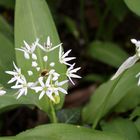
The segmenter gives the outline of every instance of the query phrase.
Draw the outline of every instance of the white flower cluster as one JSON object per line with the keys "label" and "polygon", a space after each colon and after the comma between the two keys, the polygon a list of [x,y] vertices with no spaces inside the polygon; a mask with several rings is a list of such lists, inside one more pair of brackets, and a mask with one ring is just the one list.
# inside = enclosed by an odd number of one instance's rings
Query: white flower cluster
{"label": "white flower cluster", "polygon": [[[138,41],[135,39],[131,39],[131,41],[134,45],[135,43],[136,49],[136,53],[132,56],[125,60],[114,75],[111,79],[112,80],[116,79],[119,75],[120,75],[127,69],[133,66],[140,58],[140,41]],[[135,76],[138,77],[139,77],[138,84],[139,87],[140,83],[140,73],[139,73]]]}
{"label": "white flower cluster", "polygon": [[[64,75],[60,73],[55,70],[55,62],[50,62],[49,64],[49,57],[48,53],[52,52],[53,51],[58,48],[59,50],[59,54],[58,61],[61,65],[65,65],[69,66],[65,74],[72,83],[73,85],[74,83],[72,79],[73,78],[81,78],[80,76],[75,73],[80,69],[80,67],[76,68],[74,68],[75,64],[70,64],[69,61],[75,59],[75,57],[68,57],[68,56],[71,51],[72,50],[68,50],[65,54],[63,51],[62,47],[62,43],[57,45],[53,47],[49,36],[48,35],[47,42],[42,45],[39,43],[39,39],[36,39],[36,41],[30,45],[26,42],[24,40],[24,47],[18,48],[15,49],[24,53],[24,58],[27,60],[31,59],[31,66],[38,74],[39,75],[36,81],[32,81],[28,82],[27,80],[28,78],[23,75],[20,68],[17,67],[13,61],[14,70],[12,71],[6,71],[6,73],[11,75],[13,76],[8,82],[9,84],[14,82],[16,84],[10,88],[17,89],[18,89],[17,95],[18,93],[17,99],[23,95],[27,95],[28,91],[28,89],[34,90],[36,93],[40,93],[39,95],[39,99],[40,99],[45,95],[47,95],[52,101],[56,103],[56,97],[59,97],[59,92],[66,94],[67,94],[67,91],[61,87],[69,81],[66,78],[64,81],[60,81],[61,77]],[[44,52],[45,55],[42,57],[42,61],[44,61],[45,65],[49,66],[48,68],[44,67],[43,70],[37,61],[39,56],[37,56],[36,51],[36,49],[39,49]],[[28,76],[34,76],[34,72],[32,70],[28,70],[30,71],[27,71]]]}

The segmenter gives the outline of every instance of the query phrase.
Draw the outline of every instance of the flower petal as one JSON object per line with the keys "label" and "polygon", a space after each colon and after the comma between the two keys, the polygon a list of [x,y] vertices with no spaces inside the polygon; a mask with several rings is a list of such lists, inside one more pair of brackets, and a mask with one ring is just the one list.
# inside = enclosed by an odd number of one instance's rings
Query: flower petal
{"label": "flower petal", "polygon": [[66,94],[68,94],[66,90],[60,87],[58,87],[58,90],[63,93]]}
{"label": "flower petal", "polygon": [[131,67],[135,64],[138,59],[139,61],[139,57],[136,55],[130,57],[125,61],[124,61],[115,74],[111,79],[112,80],[114,80],[115,79],[127,69]]}
{"label": "flower petal", "polygon": [[44,96],[45,92],[46,91],[42,91],[39,96],[39,100]]}

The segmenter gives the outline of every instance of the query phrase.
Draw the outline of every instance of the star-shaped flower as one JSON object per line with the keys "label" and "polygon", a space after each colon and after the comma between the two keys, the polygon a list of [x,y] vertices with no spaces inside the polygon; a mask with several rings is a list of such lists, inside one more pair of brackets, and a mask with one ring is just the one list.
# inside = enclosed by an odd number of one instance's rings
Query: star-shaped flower
{"label": "star-shaped flower", "polygon": [[5,71],[6,73],[12,75],[13,76],[8,82],[8,84],[12,83],[16,81],[16,85],[22,81],[21,79],[23,76],[21,73],[21,69],[17,67],[15,63],[13,61],[14,68],[16,68],[12,71]]}
{"label": "star-shaped flower", "polygon": [[60,46],[61,46],[62,43],[59,44],[53,47],[52,46],[51,39],[50,41],[50,36],[48,36],[47,39],[46,43],[45,43],[43,47],[38,41],[37,45],[39,48],[46,52],[49,52],[54,50]]}
{"label": "star-shaped flower", "polygon": [[59,80],[58,79],[60,75],[61,74],[59,74],[53,69],[51,69],[48,74],[49,76],[50,74],[53,81]]}
{"label": "star-shaped flower", "polygon": [[17,99],[21,97],[23,95],[27,95],[28,89],[29,88],[30,88],[35,84],[33,82],[29,82],[27,83],[26,79],[23,75],[21,82],[20,80],[20,84],[12,86],[11,88],[16,89],[18,89],[17,95],[18,93]]}
{"label": "star-shaped flower", "polygon": [[46,94],[54,103],[55,101],[55,100],[53,96],[53,94],[54,92],[54,95],[59,96],[59,91],[65,94],[67,94],[67,91],[61,87],[63,85],[69,81],[67,80],[60,82],[56,81],[55,84],[50,83],[51,79],[51,75],[49,75],[45,83],[43,77],[40,77],[39,80],[40,86],[33,87],[32,89],[33,89],[37,92],[41,92],[39,96],[39,100]]}
{"label": "star-shaped flower", "polygon": [[39,39],[35,39],[37,40],[33,43],[32,43],[31,47],[26,41],[22,41],[24,42],[24,47],[18,48],[15,49],[23,52],[24,52],[24,55],[25,59],[30,59],[30,55],[31,55],[33,60],[37,60],[37,57],[35,53],[34,52],[38,43]]}
{"label": "star-shaped flower", "polygon": [[67,57],[71,51],[72,50],[68,50],[65,54],[63,51],[61,46],[60,45],[59,52],[59,62],[63,64],[71,66],[69,65],[72,65],[67,62],[74,59],[77,57]]}
{"label": "star-shaped flower", "polygon": [[75,63],[71,65],[67,70],[66,74],[73,85],[75,85],[72,79],[73,78],[81,78],[81,76],[80,76],[74,73],[76,73],[79,69],[80,71],[81,67],[75,68],[74,69],[75,64]]}

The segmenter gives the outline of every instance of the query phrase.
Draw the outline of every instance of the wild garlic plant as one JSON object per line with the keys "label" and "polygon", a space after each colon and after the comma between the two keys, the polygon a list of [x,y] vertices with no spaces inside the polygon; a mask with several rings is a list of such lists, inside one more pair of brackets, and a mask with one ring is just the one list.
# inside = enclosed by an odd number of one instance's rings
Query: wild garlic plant
{"label": "wild garlic plant", "polygon": [[[59,103],[57,101],[57,97],[59,97],[60,93],[60,92],[66,94],[67,94],[67,91],[62,86],[69,82],[68,81],[67,79],[69,79],[73,85],[74,83],[73,78],[81,78],[80,76],[75,73],[80,69],[80,67],[76,68],[74,68],[75,64],[71,64],[68,62],[75,59],[75,57],[70,57],[68,56],[71,51],[72,50],[68,50],[65,54],[62,48],[62,43],[59,44],[55,46],[53,46],[49,36],[47,38],[47,42],[43,45],[39,43],[39,39],[36,39],[30,46],[26,41],[22,41],[24,42],[24,46],[20,48],[16,48],[17,51],[21,51],[23,54],[24,59],[25,57],[25,61],[31,60],[30,63],[31,66],[38,74],[36,81],[28,81],[28,76],[34,76],[34,72],[31,70],[27,71],[27,75],[26,77],[22,72],[22,69],[20,68],[13,62],[14,70],[12,71],[7,71],[5,72],[13,77],[8,81],[8,84],[14,83],[14,85],[10,87],[13,89],[17,89],[17,99],[24,95],[30,94],[28,92],[29,89],[34,91],[35,93],[39,94],[39,101],[44,96],[48,96],[49,99],[55,103]],[[59,49],[58,59],[58,63],[65,65],[69,67],[66,72],[62,75],[62,74],[58,72],[55,68],[55,62],[49,62],[50,57],[49,53],[56,50],[57,49]],[[40,49],[40,51],[43,51],[45,55],[42,58],[42,62],[43,60],[45,64],[49,65],[49,70],[46,66],[42,69],[38,62],[38,57],[36,53],[36,49]],[[66,79],[62,81],[60,80],[63,75],[67,77]],[[2,94],[3,92],[1,89],[0,93]]]}
{"label": "wild garlic plant", "polygon": [[[138,41],[135,39],[131,39],[131,41],[134,45],[135,43],[136,49],[136,53],[132,56],[125,60],[114,75],[111,79],[112,80],[116,79],[119,75],[120,75],[127,69],[128,69],[134,65],[140,58],[140,41]],[[138,87],[140,84],[140,72],[136,75],[136,79],[138,77],[139,78],[138,83]]]}

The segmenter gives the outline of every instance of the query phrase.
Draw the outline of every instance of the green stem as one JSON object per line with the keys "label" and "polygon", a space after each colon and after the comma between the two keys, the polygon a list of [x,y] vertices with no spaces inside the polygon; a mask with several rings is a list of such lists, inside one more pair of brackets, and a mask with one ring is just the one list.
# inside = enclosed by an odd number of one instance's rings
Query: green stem
{"label": "green stem", "polygon": [[107,7],[104,12],[100,20],[99,27],[97,31],[95,36],[97,40],[99,38],[100,38],[103,32],[106,27],[105,20],[109,12],[109,7]]}
{"label": "green stem", "polygon": [[50,112],[51,116],[50,114],[50,119],[52,123],[57,123],[58,121],[56,115],[55,109],[53,105],[53,102],[50,100],[49,99],[50,103]]}
{"label": "green stem", "polygon": [[89,39],[88,40],[88,35],[86,26],[85,17],[85,6],[84,8],[85,4],[85,0],[80,0],[80,16],[81,26],[81,30],[86,43],[88,43]]}

